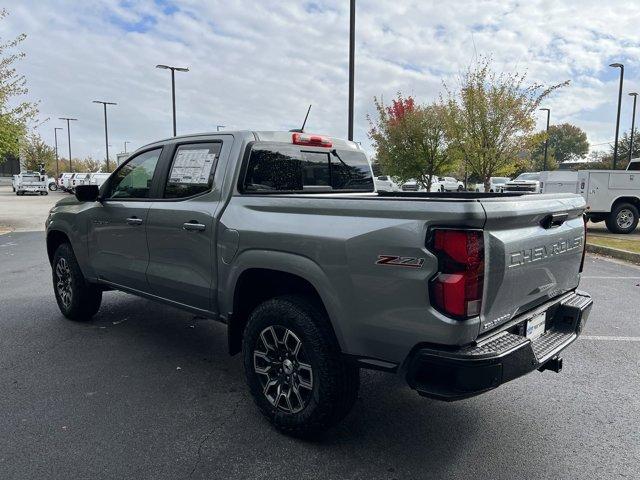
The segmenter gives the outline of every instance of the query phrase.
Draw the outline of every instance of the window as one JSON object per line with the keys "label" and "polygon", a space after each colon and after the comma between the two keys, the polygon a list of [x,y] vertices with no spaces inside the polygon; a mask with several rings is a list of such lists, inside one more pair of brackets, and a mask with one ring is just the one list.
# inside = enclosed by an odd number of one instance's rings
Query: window
{"label": "window", "polygon": [[365,155],[359,151],[334,151],[331,155],[331,170],[332,186],[334,190],[361,191],[373,191],[374,187],[370,165]]}
{"label": "window", "polygon": [[149,194],[153,177],[162,149],[157,149],[146,152],[134,157],[113,174],[113,179],[110,183],[107,198],[127,199],[128,198],[149,198]]}
{"label": "window", "polygon": [[635,161],[635,160],[631,162],[630,163],[627,168],[628,171],[640,171],[640,161]]}
{"label": "window", "polygon": [[252,150],[247,166],[243,187],[245,192],[276,192],[281,191],[300,192],[355,191],[353,190],[373,191],[373,180],[369,164],[364,154],[357,151],[302,151],[298,147],[285,145],[277,146],[255,145]]}
{"label": "window", "polygon": [[164,193],[164,198],[186,198],[206,192],[212,188],[216,164],[222,146],[222,142],[212,142],[184,145],[180,145],[176,150]]}

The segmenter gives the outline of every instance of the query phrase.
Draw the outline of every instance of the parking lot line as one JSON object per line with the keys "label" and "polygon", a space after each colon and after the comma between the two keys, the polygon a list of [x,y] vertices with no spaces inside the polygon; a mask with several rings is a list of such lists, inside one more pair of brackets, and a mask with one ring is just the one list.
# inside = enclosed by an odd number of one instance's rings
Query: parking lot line
{"label": "parking lot line", "polygon": [[579,338],[583,340],[607,341],[640,342],[640,337],[615,336],[590,335],[583,335]]}

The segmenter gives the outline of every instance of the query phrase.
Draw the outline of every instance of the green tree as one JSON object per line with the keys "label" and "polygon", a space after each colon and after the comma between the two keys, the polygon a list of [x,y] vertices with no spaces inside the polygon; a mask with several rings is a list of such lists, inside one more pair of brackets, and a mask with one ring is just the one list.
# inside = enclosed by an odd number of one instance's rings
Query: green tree
{"label": "green tree", "polygon": [[[15,52],[16,47],[27,37],[24,33],[11,40],[5,41],[0,37],[0,164],[9,155],[18,156],[20,142],[27,132],[27,123],[38,115],[37,104],[22,100],[28,92],[25,76],[16,73],[15,64],[24,56],[24,52]],[[0,9],[0,22],[9,14],[5,9]]]}
{"label": "green tree", "polygon": [[492,70],[491,59],[487,57],[482,57],[468,68],[461,77],[459,88],[454,92],[445,84],[448,118],[447,125],[448,135],[454,148],[459,151],[469,173],[481,179],[488,192],[490,177],[512,173],[517,164],[520,153],[530,149],[535,121],[534,115],[543,100],[555,90],[568,84],[568,81],[546,88],[539,84],[527,84],[526,74],[514,73],[496,73]]}
{"label": "green tree", "polygon": [[[624,132],[618,143],[618,152],[617,167],[621,169],[625,169],[629,162],[629,152],[631,140],[631,130]],[[640,133],[638,129],[634,129],[632,158],[636,158],[640,157]],[[613,155],[613,144],[610,148],[611,158]]]}
{"label": "green tree", "polygon": [[[564,123],[559,125],[551,125],[549,129],[548,140],[548,160],[547,170],[552,170],[557,168],[557,164],[577,158],[585,158],[589,150],[589,145],[586,133],[579,127],[568,123]],[[536,170],[542,170],[544,167],[544,147],[546,136],[546,132],[541,132],[542,136],[541,141],[534,146],[532,153],[532,160]]]}
{"label": "green tree", "polygon": [[[21,165],[24,170],[39,171],[42,165],[49,175],[55,172],[55,150],[44,142],[37,133],[33,132],[26,136],[21,146]],[[50,171],[53,164],[54,170]]]}
{"label": "green tree", "polygon": [[411,96],[406,97],[399,93],[390,106],[385,106],[382,100],[374,98],[377,114],[375,121],[369,118],[370,128],[369,135],[376,149],[376,157],[384,173],[403,180],[415,179],[429,189],[434,175],[439,175],[451,168],[453,163],[453,157],[447,153],[448,148],[444,125],[445,112],[442,105],[434,104],[419,107]]}

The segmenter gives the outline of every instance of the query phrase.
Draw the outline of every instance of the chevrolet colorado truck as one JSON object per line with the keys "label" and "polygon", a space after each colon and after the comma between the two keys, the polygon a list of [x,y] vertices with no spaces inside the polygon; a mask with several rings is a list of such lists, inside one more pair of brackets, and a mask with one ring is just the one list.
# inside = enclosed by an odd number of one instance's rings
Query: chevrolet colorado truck
{"label": "chevrolet colorado truck", "polygon": [[296,435],[316,434],[343,419],[357,398],[361,367],[400,374],[420,395],[445,400],[463,399],[486,391],[535,370],[561,370],[561,352],[579,336],[593,303],[588,294],[577,290],[584,257],[584,198],[574,194],[527,195],[479,193],[375,192],[371,167],[363,151],[353,142],[308,133],[239,131],[183,136],[156,142],[139,149],[100,186],[83,185],[52,208],[46,222],[46,244],[57,303],[64,317],[78,321],[88,320],[99,311],[103,291],[120,290],[226,323],[230,354],[242,353],[246,380],[257,407],[281,431]]}

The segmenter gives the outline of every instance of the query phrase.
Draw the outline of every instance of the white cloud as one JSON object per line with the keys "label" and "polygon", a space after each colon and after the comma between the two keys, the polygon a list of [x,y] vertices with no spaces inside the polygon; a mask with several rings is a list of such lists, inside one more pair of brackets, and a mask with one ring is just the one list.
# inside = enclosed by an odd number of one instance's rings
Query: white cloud
{"label": "white cloud", "polygon": [[[49,139],[59,116],[68,115],[81,119],[71,128],[74,154],[102,157],[104,147],[102,109],[90,101],[95,99],[117,101],[119,105],[109,110],[111,151],[120,151],[125,140],[137,146],[171,134],[170,84],[168,72],[153,68],[159,62],[191,67],[188,74],[176,74],[179,133],[214,130],[219,123],[238,129],[274,129],[298,127],[310,102],[314,105],[308,129],[344,137],[347,125],[348,2],[341,0],[319,0],[312,2],[187,0],[173,2],[97,0],[92,2],[24,0],[10,9],[10,16],[3,23],[3,39],[25,31],[29,36],[23,47],[27,54],[19,69],[28,76],[31,98],[41,100],[41,115],[52,119],[41,127],[44,138]],[[582,0],[578,2],[494,0],[357,2],[356,139],[368,144],[366,114],[373,113],[372,96],[392,97],[399,90],[426,102],[437,98],[443,81],[452,82],[476,54],[492,54],[498,69],[528,71],[529,80],[549,84],[571,79],[572,85],[559,91],[548,102],[554,123],[570,121],[586,129],[592,144],[609,141],[613,138],[617,92],[617,72],[606,65],[621,60],[627,66],[625,92],[639,87],[636,72],[640,66],[640,44],[628,1]],[[622,129],[630,125],[631,100],[625,95]]]}

